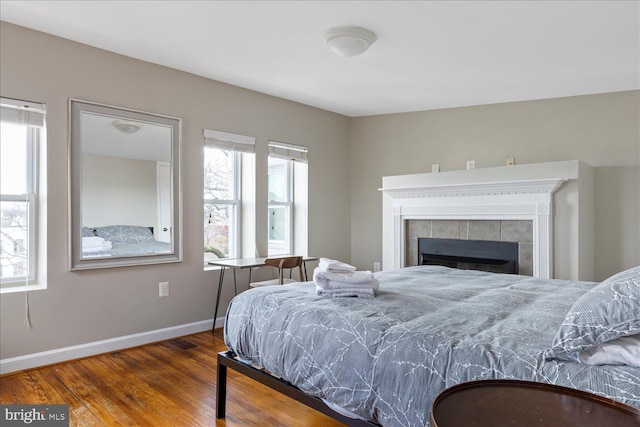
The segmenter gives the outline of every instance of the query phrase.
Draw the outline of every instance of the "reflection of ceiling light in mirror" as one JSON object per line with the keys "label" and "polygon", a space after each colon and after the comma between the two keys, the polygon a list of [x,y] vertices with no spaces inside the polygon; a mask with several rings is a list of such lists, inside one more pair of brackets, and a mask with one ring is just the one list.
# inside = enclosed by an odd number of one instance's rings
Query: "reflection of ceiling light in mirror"
{"label": "reflection of ceiling light in mirror", "polygon": [[112,123],[114,127],[116,127],[120,132],[128,134],[132,134],[138,131],[142,126],[140,123],[128,121],[120,120],[114,120]]}
{"label": "reflection of ceiling light in mirror", "polygon": [[353,27],[334,27],[325,31],[324,36],[326,41],[329,46],[336,54],[347,57],[356,56],[361,54],[366,51],[377,38],[373,32],[365,28],[352,26]]}

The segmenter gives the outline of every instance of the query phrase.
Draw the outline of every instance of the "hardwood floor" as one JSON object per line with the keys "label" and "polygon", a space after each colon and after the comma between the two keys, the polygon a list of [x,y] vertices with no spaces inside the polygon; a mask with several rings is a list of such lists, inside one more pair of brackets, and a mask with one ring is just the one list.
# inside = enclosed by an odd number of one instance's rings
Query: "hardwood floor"
{"label": "hardwood floor", "polygon": [[226,420],[215,419],[216,353],[226,349],[222,337],[222,329],[215,333],[205,332],[177,339],[3,376],[0,380],[0,404],[70,404],[70,426],[214,426],[266,426],[317,427],[342,426],[344,425],[232,370],[228,371]]}

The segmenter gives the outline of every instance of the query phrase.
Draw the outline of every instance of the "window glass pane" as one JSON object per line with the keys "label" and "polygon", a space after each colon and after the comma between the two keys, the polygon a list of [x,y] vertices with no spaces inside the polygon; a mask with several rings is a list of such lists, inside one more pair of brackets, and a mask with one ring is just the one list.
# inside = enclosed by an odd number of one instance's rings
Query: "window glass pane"
{"label": "window glass pane", "polygon": [[287,254],[291,252],[290,243],[290,214],[291,210],[289,205],[285,205],[281,206],[269,206],[269,219],[268,223],[269,231],[268,239],[269,251],[269,255]]}
{"label": "window glass pane", "polygon": [[235,153],[232,151],[209,148],[204,148],[204,196],[205,200],[217,199],[222,200],[228,200],[235,199],[234,177],[234,161]]}
{"label": "window glass pane", "polygon": [[27,142],[27,127],[25,126],[6,123],[0,123],[0,192],[3,194],[25,194],[28,192],[27,183]]}
{"label": "window glass pane", "polygon": [[237,175],[236,170],[238,152],[213,148],[204,148],[204,256],[205,262],[210,259],[227,258],[233,258],[237,256],[237,241],[238,236],[237,223],[237,197],[236,190],[237,186],[236,179]]}
{"label": "window glass pane", "polygon": [[28,270],[27,256],[28,252],[28,202],[0,201],[0,265],[1,269],[0,278],[5,279],[17,278],[27,276]]}
{"label": "window glass pane", "polygon": [[287,169],[289,161],[287,160],[271,157],[269,157],[268,164],[268,201],[284,202],[289,201],[289,185]]}
{"label": "window glass pane", "polygon": [[236,209],[235,205],[220,204],[205,202],[204,242],[205,260],[212,259],[233,257],[235,253],[235,243],[233,238],[236,234],[235,225],[235,214]]}
{"label": "window glass pane", "polygon": [[281,207],[271,207],[269,210],[269,241],[278,240],[284,241],[286,238],[287,222],[287,217],[288,207],[283,206]]}

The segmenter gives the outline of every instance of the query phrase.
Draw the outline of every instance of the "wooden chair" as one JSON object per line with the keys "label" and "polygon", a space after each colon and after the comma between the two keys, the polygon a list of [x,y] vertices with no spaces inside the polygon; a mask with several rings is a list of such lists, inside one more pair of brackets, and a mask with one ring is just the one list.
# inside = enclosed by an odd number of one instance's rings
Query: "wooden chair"
{"label": "wooden chair", "polygon": [[[289,256],[291,257],[269,258],[265,259],[265,263],[266,265],[278,268],[278,273],[279,277],[275,279],[258,282],[249,283],[251,288],[264,286],[279,285],[306,280],[304,275],[303,266],[303,256]],[[298,268],[300,280],[295,280],[284,277],[284,270]]]}

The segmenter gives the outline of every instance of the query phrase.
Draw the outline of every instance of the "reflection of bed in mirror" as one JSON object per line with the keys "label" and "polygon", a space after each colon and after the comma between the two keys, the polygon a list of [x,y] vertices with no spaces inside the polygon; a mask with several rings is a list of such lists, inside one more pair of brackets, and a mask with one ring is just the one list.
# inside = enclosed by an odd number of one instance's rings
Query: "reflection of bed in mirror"
{"label": "reflection of bed in mirror", "polygon": [[158,241],[154,237],[154,232],[153,227],[122,225],[111,225],[113,226],[93,227],[82,227],[82,258],[121,257],[152,255],[172,252],[171,243]]}

